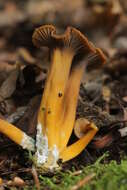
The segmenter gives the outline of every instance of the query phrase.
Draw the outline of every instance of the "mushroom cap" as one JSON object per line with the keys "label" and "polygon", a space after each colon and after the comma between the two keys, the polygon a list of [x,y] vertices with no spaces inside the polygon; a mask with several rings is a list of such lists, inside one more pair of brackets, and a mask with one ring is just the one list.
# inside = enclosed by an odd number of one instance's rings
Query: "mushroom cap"
{"label": "mushroom cap", "polygon": [[79,140],[81,138],[87,133],[90,128],[90,123],[87,119],[83,118],[80,118],[76,120],[74,128],[74,132],[77,138],[78,136]]}
{"label": "mushroom cap", "polygon": [[86,54],[89,53],[95,53],[96,51],[96,50],[93,44],[90,42],[88,40],[80,31],[72,27],[67,27],[67,28],[64,34],[56,34],[56,29],[54,26],[50,25],[45,25],[35,29],[35,30],[32,37],[33,44],[37,47],[41,47],[46,46],[50,48],[57,48],[55,47],[68,48],[66,47],[70,48],[76,52],[81,51],[85,52]]}
{"label": "mushroom cap", "polygon": [[106,62],[106,58],[102,51],[98,48],[95,47],[80,31],[72,27],[67,27],[66,32],[65,30],[64,34],[57,34],[56,32],[56,28],[52,25],[44,25],[36,29],[35,30],[33,34],[32,39],[34,45],[39,48],[45,46],[49,47],[52,50],[56,48],[68,48],[73,51],[74,55],[80,54],[80,58],[84,57],[88,57],[88,62],[98,62],[98,66],[99,65]]}
{"label": "mushroom cap", "polygon": [[88,60],[89,65],[88,63],[87,67],[87,71],[90,71],[96,69],[102,68],[102,67],[106,62],[107,58],[103,52],[100,48],[96,48],[96,53],[94,54],[90,57],[90,60]]}

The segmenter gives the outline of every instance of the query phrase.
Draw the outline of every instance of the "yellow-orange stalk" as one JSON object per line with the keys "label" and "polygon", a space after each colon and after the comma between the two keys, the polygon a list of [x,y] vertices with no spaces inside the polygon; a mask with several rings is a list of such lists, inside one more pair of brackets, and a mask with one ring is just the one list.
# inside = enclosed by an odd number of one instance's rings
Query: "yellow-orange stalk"
{"label": "yellow-orange stalk", "polygon": [[9,123],[8,122],[1,119],[0,120],[0,133],[2,133],[8,137],[17,144],[21,146],[25,149],[32,150],[33,152],[34,148],[34,140],[25,133],[13,125]]}

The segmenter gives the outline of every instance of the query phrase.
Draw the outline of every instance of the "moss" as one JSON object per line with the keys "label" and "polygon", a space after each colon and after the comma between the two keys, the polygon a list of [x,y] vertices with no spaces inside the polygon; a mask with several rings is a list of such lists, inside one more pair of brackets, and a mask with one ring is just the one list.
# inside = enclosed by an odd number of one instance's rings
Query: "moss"
{"label": "moss", "polygon": [[[39,175],[41,190],[71,190],[71,188],[81,180],[83,179],[90,174],[94,173],[96,174],[94,178],[87,184],[79,189],[80,190],[126,190],[127,188],[127,158],[123,159],[120,164],[117,164],[116,161],[112,161],[109,163],[108,164],[102,163],[102,159],[104,163],[105,155],[100,158],[92,165],[90,165],[86,167],[82,166],[82,173],[76,176],[76,175],[73,174],[77,171],[76,170],[74,167],[70,172],[69,170],[64,172],[63,171],[59,171],[52,177],[48,177],[41,175]],[[36,190],[36,187],[32,186],[33,187],[25,187],[24,190]]]}

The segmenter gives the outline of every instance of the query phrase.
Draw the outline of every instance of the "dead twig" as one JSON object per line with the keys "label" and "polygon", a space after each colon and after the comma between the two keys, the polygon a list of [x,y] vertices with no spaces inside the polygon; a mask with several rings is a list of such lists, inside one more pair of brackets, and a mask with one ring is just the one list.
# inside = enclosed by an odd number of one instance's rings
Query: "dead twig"
{"label": "dead twig", "polygon": [[13,171],[6,171],[1,173],[1,176],[9,175],[15,172],[15,173],[19,174],[20,173],[26,173],[31,171],[31,169],[29,168],[23,168]]}
{"label": "dead twig", "polygon": [[70,189],[72,190],[77,190],[88,183],[94,176],[95,178],[95,175],[97,174],[93,173],[87,176],[85,176],[85,178],[81,180],[75,185]]}
{"label": "dead twig", "polygon": [[38,190],[40,190],[40,185],[37,172],[35,168],[36,167],[32,167],[31,173],[32,173],[35,183],[36,186]]}
{"label": "dead twig", "polygon": [[74,172],[73,171],[72,176],[76,176],[81,174],[82,172],[82,170],[79,170]]}

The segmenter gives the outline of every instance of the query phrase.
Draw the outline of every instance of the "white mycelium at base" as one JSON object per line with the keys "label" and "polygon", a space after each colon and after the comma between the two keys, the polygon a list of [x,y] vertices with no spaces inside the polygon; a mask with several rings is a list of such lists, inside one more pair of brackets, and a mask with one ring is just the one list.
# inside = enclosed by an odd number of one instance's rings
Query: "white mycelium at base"
{"label": "white mycelium at base", "polygon": [[59,158],[59,153],[58,149],[56,145],[55,146],[54,144],[52,149],[49,149],[48,144],[48,140],[47,136],[43,134],[42,129],[42,125],[39,123],[38,122],[37,128],[36,145],[36,151],[35,155],[37,163],[37,165],[43,165],[44,163],[44,166],[49,168],[52,169],[53,169],[53,168],[58,166],[57,163],[57,162]]}
{"label": "white mycelium at base", "polygon": [[53,145],[53,148],[50,150],[49,148],[48,161],[47,159],[48,165],[48,166],[50,169],[51,170],[54,168],[58,167],[57,160],[58,162],[59,156],[59,151],[56,145]]}
{"label": "white mycelium at base", "polygon": [[36,149],[36,155],[35,153],[37,160],[37,164],[44,164],[46,161],[48,157],[48,141],[47,137],[43,135],[42,130],[42,126],[40,123],[37,125],[37,129],[36,142],[36,147],[37,151]]}
{"label": "white mycelium at base", "polygon": [[33,151],[35,150],[35,143],[34,139],[30,137],[24,133],[23,136],[23,138],[20,145],[21,145],[23,149],[25,149]]}

